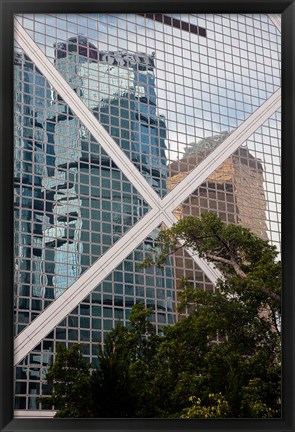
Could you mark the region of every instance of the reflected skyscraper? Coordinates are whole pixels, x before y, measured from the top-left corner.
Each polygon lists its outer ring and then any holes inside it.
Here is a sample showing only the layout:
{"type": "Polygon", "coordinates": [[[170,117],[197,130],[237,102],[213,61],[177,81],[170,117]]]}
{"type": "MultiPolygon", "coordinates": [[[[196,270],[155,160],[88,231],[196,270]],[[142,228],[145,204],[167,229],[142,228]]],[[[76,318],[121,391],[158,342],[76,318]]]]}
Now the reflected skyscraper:
{"type": "MultiPolygon", "coordinates": [[[[16,74],[24,73],[24,78],[16,76],[16,131],[23,130],[21,134],[16,132],[16,249],[16,328],[18,333],[44,309],[70,286],[106,251],[146,214],[149,208],[144,200],[71,110],[25,57],[19,56],[15,66],[16,74]],[[26,113],[18,110],[18,97],[22,92],[26,92],[26,113]],[[40,110],[34,108],[37,97],[40,101],[40,110]],[[40,306],[36,311],[31,308],[35,304],[40,306]],[[24,80],[25,86],[20,88],[24,80]]],[[[66,79],[154,189],[161,197],[167,193],[166,128],[164,119],[157,115],[153,57],[140,53],[112,52],[100,52],[82,36],[57,45],[55,67],[66,79]]],[[[146,240],[115,270],[94,291],[85,301],[84,307],[75,312],[64,330],[68,340],[82,343],[85,355],[96,352],[98,342],[102,342],[105,334],[119,321],[127,322],[133,304],[138,302],[144,303],[153,310],[152,318],[159,331],[164,325],[174,322],[173,280],[171,267],[168,262],[164,271],[156,269],[151,272],[139,268],[138,264],[151,254],[150,250],[159,231],[155,229],[146,240]]],[[[41,366],[48,366],[51,357],[43,354],[37,362],[41,366]]],[[[30,397],[29,408],[37,408],[36,399],[30,397]]],[[[23,408],[23,398],[17,397],[16,408],[23,408]]],[[[63,339],[62,332],[57,331],[52,340],[63,339]]],[[[36,376],[41,379],[40,369],[36,376]]]]}

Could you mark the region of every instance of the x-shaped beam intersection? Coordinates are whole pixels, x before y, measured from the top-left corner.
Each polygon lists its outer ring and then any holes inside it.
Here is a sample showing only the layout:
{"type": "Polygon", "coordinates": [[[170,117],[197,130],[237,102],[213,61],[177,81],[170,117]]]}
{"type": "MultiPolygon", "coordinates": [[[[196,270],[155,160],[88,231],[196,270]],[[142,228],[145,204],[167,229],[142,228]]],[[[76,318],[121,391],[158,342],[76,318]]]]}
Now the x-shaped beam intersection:
{"type": "MultiPolygon", "coordinates": [[[[15,39],[18,44],[32,60],[43,75],[76,115],[84,125],[150,206],[152,209],[90,267],[58,298],[51,304],[15,338],[15,351],[14,360],[15,366],[41,341],[100,283],[156,228],[163,223],[169,228],[177,221],[173,211],[199,187],[207,178],[224,161],[242,144],[281,106],[281,94],[279,89],[250,116],[221,144],[162,199],[159,196],[103,127],[60,74],[33,40],[22,27],[19,22],[15,19],[15,39]]],[[[194,260],[212,282],[216,282],[220,274],[213,266],[197,256],[193,255],[194,260]]]]}

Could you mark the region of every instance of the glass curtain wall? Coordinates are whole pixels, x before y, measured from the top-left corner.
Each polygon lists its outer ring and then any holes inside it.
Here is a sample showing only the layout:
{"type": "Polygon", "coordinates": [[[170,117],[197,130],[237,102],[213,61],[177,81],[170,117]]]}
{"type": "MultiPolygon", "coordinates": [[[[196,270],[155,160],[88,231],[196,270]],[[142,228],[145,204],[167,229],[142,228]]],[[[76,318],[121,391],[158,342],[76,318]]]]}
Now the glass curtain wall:
{"type": "Polygon", "coordinates": [[[226,150],[233,135],[280,87],[280,31],[270,15],[124,14],[66,14],[28,15],[15,16],[18,22],[53,68],[55,74],[63,79],[83,104],[83,114],[61,96],[61,91],[53,86],[50,77],[20,44],[16,42],[14,58],[15,90],[15,330],[16,340],[23,337],[23,331],[30,332],[35,319],[41,320],[45,311],[63,298],[68,290],[78,291],[81,277],[93,269],[100,275],[99,260],[114,250],[111,269],[84,298],[77,301],[72,310],[53,322],[47,334],[36,340],[35,348],[27,348],[15,369],[15,410],[42,410],[37,398],[49,392],[44,379],[58,342],[68,346],[78,342],[87,361],[95,363],[98,344],[103,343],[106,334],[119,322],[127,323],[133,303],[143,303],[153,310],[152,320],[158,331],[180,319],[177,312],[179,281],[184,274],[197,289],[214,290],[214,279],[198,259],[182,248],[168,260],[164,269],[142,268],[138,265],[152,253],[158,232],[169,222],[162,215],[196,172],[195,185],[180,202],[176,201],[168,219],[175,221],[186,215],[200,215],[202,211],[216,211],[225,222],[244,225],[263,238],[268,239],[279,248],[280,242],[280,109],[270,113],[269,118],[245,136],[228,157],[221,156],[217,168],[209,169],[205,180],[198,181],[198,169],[211,164],[218,147],[226,150]],[[123,155],[136,170],[137,182],[110,155],[107,147],[85,127],[83,115],[91,113],[115,143],[118,155],[123,155]],[[126,247],[125,255],[119,259],[118,241],[126,239],[132,229],[132,237],[139,239],[135,247],[126,247]],[[148,234],[140,239],[140,231],[154,208],[158,209],[148,234]]]}

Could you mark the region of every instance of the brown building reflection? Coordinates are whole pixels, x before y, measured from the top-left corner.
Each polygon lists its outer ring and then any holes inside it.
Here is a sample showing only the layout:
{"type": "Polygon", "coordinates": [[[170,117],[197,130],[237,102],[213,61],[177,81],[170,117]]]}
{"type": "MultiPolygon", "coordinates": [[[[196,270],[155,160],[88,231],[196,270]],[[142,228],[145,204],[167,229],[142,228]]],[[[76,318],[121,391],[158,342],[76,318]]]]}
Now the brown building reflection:
{"type": "MultiPolygon", "coordinates": [[[[197,188],[174,212],[178,219],[189,215],[198,216],[203,212],[210,211],[216,211],[222,220],[228,223],[234,223],[250,228],[253,233],[262,238],[267,239],[266,211],[267,207],[264,186],[264,172],[262,162],[253,156],[247,147],[241,147],[227,159],[208,177],[206,181],[197,188]]],[[[219,144],[230,134],[226,132],[218,136],[207,138],[190,147],[182,159],[171,163],[169,169],[168,188],[171,190],[182,180],[219,144]]],[[[193,283],[196,288],[207,289],[213,289],[212,284],[206,278],[193,260],[183,249],[179,249],[174,257],[174,275],[177,289],[179,290],[179,279],[184,276],[193,283]]]]}

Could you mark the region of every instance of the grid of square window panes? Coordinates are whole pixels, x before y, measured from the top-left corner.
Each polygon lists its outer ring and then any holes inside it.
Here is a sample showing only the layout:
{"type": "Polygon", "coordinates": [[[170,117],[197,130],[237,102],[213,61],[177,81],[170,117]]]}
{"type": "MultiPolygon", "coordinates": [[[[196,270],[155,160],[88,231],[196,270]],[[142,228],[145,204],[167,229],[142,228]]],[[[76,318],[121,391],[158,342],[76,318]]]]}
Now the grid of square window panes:
{"type": "MultiPolygon", "coordinates": [[[[280,87],[280,34],[267,15],[215,15],[157,14],[39,15],[17,16],[19,21],[85,104],[94,114],[159,195],[163,197],[238,126],[280,87]]],[[[16,332],[20,331],[69,286],[104,252],[149,210],[146,203],[58,95],[21,50],[17,49],[15,64],[15,140],[16,214],[15,218],[16,270],[16,332]]],[[[132,304],[140,300],[155,311],[152,318],[158,330],[175,320],[174,300],[178,301],[180,279],[183,274],[199,289],[214,289],[212,284],[185,250],[180,250],[161,273],[156,268],[139,269],[138,264],[146,257],[158,231],[157,229],[42,341],[16,368],[16,409],[38,409],[37,396],[49,392],[44,380],[48,366],[54,357],[56,342],[67,344],[80,342],[86,360],[95,363],[98,343],[103,343],[105,335],[119,320],[127,324],[132,304]]],[[[226,222],[246,223],[251,216],[253,232],[279,244],[279,175],[280,115],[279,111],[226,161],[176,210],[175,215],[199,214],[201,210],[216,210],[226,222]],[[256,184],[254,198],[247,188],[256,184]]]]}

